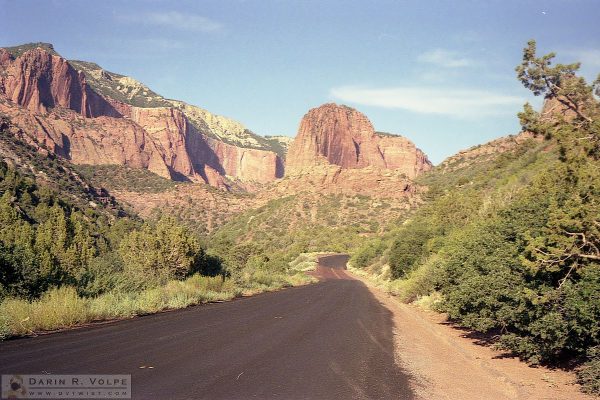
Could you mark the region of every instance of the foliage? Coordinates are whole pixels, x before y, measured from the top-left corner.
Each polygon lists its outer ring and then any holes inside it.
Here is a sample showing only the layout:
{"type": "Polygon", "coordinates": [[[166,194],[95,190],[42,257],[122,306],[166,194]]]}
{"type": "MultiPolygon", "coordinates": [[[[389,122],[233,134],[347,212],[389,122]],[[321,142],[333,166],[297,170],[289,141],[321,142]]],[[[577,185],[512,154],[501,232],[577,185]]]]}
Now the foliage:
{"type": "Polygon", "coordinates": [[[389,260],[393,278],[400,278],[408,274],[421,259],[427,255],[427,251],[426,244],[431,235],[428,226],[420,223],[411,223],[403,226],[390,249],[389,260]]]}
{"type": "Polygon", "coordinates": [[[288,264],[291,270],[301,272],[312,271],[316,269],[318,262],[319,256],[328,254],[329,253],[317,252],[313,252],[311,253],[302,253],[292,261],[288,264]]]}
{"type": "Polygon", "coordinates": [[[112,190],[118,190],[131,191],[141,193],[158,193],[167,190],[176,186],[176,182],[157,175],[145,169],[133,168],[116,165],[78,165],[76,167],[79,172],[90,181],[98,186],[109,188],[112,190]]]}
{"type": "MultiPolygon", "coordinates": [[[[41,183],[39,190],[43,196],[57,195],[78,208],[92,208],[99,213],[120,216],[128,216],[107,192],[96,187],[84,177],[77,173],[74,166],[53,153],[29,144],[22,140],[23,135],[16,135],[6,128],[11,128],[10,120],[0,116],[0,156],[6,165],[12,165],[17,174],[11,172],[3,177],[3,181],[0,185],[0,191],[10,190],[21,191],[29,187],[32,182],[41,183]]],[[[25,202],[21,205],[26,207],[31,206],[31,193],[23,193],[25,202]]],[[[2,167],[3,171],[8,167],[2,167]]]]}
{"type": "Polygon", "coordinates": [[[121,318],[212,301],[229,299],[240,295],[278,289],[287,286],[304,284],[312,280],[299,271],[275,268],[267,263],[268,259],[249,247],[244,251],[226,253],[231,259],[236,257],[244,262],[245,268],[228,279],[220,257],[205,252],[198,237],[172,217],[163,216],[143,222],[126,214],[92,206],[87,192],[91,187],[83,177],[72,180],[73,185],[62,192],[39,177],[51,177],[53,169],[66,168],[61,161],[47,165],[25,147],[17,143],[18,157],[27,158],[35,167],[22,169],[11,162],[0,161],[0,338],[30,334],[36,331],[59,329],[100,319],[121,318]],[[44,173],[28,173],[39,170],[44,173]]]}
{"type": "Polygon", "coordinates": [[[527,104],[519,116],[524,129],[542,138],[544,142],[526,142],[505,153],[470,162],[466,167],[439,168],[419,180],[429,185],[428,202],[405,221],[386,242],[388,249],[373,251],[374,244],[363,245],[352,257],[373,264],[379,254],[379,266],[389,262],[392,278],[387,289],[409,303],[427,297],[436,298],[435,306],[460,325],[498,337],[497,345],[533,363],[555,363],[566,360],[586,362],[579,372],[579,380],[589,392],[598,393],[598,348],[600,340],[600,165],[598,148],[600,107],[591,94],[593,89],[576,75],[578,64],[552,66],[553,53],[539,58],[535,54],[535,42],[530,42],[524,52],[523,63],[517,69],[518,78],[537,95],[545,95],[547,107],[543,113],[537,113],[527,104]],[[557,103],[559,107],[547,106],[557,103]]]}
{"type": "Polygon", "coordinates": [[[600,346],[591,347],[587,352],[587,354],[589,361],[584,364],[582,368],[578,372],[578,382],[583,386],[583,391],[591,394],[600,395],[600,346]]]}
{"type": "Polygon", "coordinates": [[[136,282],[140,282],[141,287],[151,286],[165,282],[170,279],[182,279],[192,271],[202,271],[201,263],[206,263],[205,254],[201,249],[198,240],[185,228],[177,223],[174,218],[164,216],[154,223],[146,223],[138,230],[133,231],[123,238],[120,244],[119,251],[125,266],[124,272],[136,282]]]}
{"type": "Polygon", "coordinates": [[[549,138],[555,138],[560,145],[562,154],[570,153],[569,157],[573,162],[575,156],[591,156],[597,159],[600,155],[600,120],[597,116],[600,112],[600,106],[592,94],[600,89],[600,76],[592,85],[588,85],[585,79],[576,75],[581,63],[551,65],[555,54],[550,53],[541,57],[536,57],[536,41],[530,40],[524,51],[522,64],[516,68],[519,80],[536,95],[544,95],[547,103],[557,102],[561,107],[549,118],[541,118],[528,103],[519,117],[524,129],[549,138]]]}
{"type": "Polygon", "coordinates": [[[168,309],[176,309],[207,302],[228,300],[241,295],[279,289],[286,286],[306,284],[310,279],[304,276],[292,275],[265,275],[258,279],[249,280],[239,284],[230,279],[219,277],[208,277],[195,274],[183,280],[170,280],[163,285],[139,291],[124,292],[120,291],[111,291],[95,297],[80,297],[74,287],[65,286],[49,290],[41,298],[31,301],[13,298],[5,299],[0,305],[0,338],[15,336],[29,335],[39,331],[67,328],[78,324],[101,320],[119,318],[128,318],[137,315],[149,314],[168,309]]]}
{"type": "Polygon", "coordinates": [[[395,279],[388,282],[385,288],[387,291],[398,297],[399,300],[406,303],[414,302],[431,295],[437,293],[436,290],[439,286],[439,276],[441,272],[442,265],[438,254],[434,254],[425,260],[419,267],[409,272],[405,278],[401,279],[395,279]]]}
{"type": "MultiPolygon", "coordinates": [[[[137,290],[162,283],[171,278],[183,278],[194,273],[214,275],[221,273],[220,259],[206,255],[195,236],[172,219],[164,218],[142,224],[138,221],[124,215],[119,218],[92,207],[81,201],[71,201],[74,197],[39,184],[37,178],[25,175],[14,167],[2,161],[0,167],[0,297],[11,296],[34,299],[51,288],[67,285],[74,287],[81,296],[94,296],[113,290],[137,290]]],[[[82,193],[74,190],[68,194],[82,193]]]]}
{"type": "Polygon", "coordinates": [[[373,199],[367,196],[325,195],[318,193],[300,193],[272,200],[260,208],[247,211],[236,216],[213,233],[208,242],[208,252],[222,257],[225,269],[236,279],[244,270],[258,268],[275,272],[281,272],[290,270],[289,264],[302,253],[325,252],[348,253],[361,244],[362,238],[372,236],[385,226],[401,217],[407,211],[392,207],[387,200],[373,199]]]}
{"type": "Polygon", "coordinates": [[[349,262],[352,267],[361,269],[366,267],[370,265],[377,257],[380,257],[387,248],[387,242],[381,238],[375,238],[365,242],[358,248],[354,251],[352,256],[349,261],[349,262]]]}

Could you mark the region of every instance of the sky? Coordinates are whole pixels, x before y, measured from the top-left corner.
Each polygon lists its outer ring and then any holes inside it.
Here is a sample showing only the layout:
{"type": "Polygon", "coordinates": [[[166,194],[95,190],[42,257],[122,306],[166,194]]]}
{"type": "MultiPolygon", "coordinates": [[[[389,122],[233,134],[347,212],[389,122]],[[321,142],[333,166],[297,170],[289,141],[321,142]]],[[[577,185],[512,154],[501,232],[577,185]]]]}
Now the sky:
{"type": "Polygon", "coordinates": [[[527,100],[539,108],[542,99],[533,97],[516,79],[514,67],[521,62],[523,48],[529,39],[537,40],[539,53],[556,52],[558,62],[582,61],[582,76],[592,81],[600,72],[600,0],[451,0],[445,1],[355,0],[266,0],[132,1],[0,0],[0,47],[33,42],[50,42],[64,58],[96,62],[107,70],[134,77],[165,97],[182,100],[239,121],[258,134],[295,136],[302,116],[311,108],[330,102],[352,106],[368,116],[376,130],[400,134],[410,139],[436,163],[462,149],[520,131],[517,114],[527,100]]]}

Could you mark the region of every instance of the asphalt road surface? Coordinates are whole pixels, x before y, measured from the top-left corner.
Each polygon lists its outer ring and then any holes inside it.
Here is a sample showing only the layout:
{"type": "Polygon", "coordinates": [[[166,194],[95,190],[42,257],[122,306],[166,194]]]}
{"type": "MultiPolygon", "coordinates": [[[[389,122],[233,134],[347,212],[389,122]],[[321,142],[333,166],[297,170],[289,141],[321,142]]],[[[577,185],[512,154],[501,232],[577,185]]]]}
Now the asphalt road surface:
{"type": "Polygon", "coordinates": [[[348,276],[343,269],[348,257],[339,255],[323,258],[315,274],[322,279],[319,283],[222,303],[212,304],[36,337],[0,342],[0,374],[131,374],[133,399],[411,399],[412,395],[408,387],[408,378],[394,362],[392,314],[377,301],[363,283],[348,276]]]}

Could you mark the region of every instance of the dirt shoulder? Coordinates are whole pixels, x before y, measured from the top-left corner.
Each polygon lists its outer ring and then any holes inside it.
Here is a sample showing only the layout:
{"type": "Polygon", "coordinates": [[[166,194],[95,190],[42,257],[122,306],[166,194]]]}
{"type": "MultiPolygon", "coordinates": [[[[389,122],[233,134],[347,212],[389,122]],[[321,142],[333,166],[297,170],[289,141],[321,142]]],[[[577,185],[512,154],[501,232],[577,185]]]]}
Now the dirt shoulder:
{"type": "Polygon", "coordinates": [[[540,400],[544,399],[561,400],[598,399],[581,393],[572,373],[540,367],[534,368],[520,361],[490,347],[477,344],[477,340],[469,337],[467,332],[447,324],[443,315],[433,312],[429,312],[412,305],[402,304],[392,296],[376,288],[363,278],[353,275],[367,285],[378,300],[394,314],[396,362],[405,370],[413,376],[412,383],[413,389],[419,399],[499,399],[540,400]]]}

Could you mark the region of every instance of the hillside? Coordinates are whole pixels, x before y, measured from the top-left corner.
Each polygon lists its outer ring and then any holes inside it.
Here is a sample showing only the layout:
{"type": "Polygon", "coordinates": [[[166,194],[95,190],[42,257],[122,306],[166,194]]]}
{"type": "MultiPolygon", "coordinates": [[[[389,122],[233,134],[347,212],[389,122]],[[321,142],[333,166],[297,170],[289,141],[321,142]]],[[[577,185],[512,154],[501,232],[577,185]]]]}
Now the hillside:
{"type": "Polygon", "coordinates": [[[553,55],[536,58],[534,41],[529,43],[517,72],[525,86],[546,97],[544,109],[536,113],[528,103],[519,117],[525,133],[513,137],[503,138],[459,153],[416,180],[419,184],[429,186],[425,203],[400,224],[381,237],[367,241],[352,256],[350,264],[403,301],[446,313],[452,323],[476,332],[486,341],[532,364],[561,365],[576,365],[580,382],[588,392],[598,393],[600,332],[597,327],[600,316],[600,232],[600,197],[599,132],[600,104],[592,95],[600,80],[591,85],[573,75],[579,64],[550,66],[553,55]]]}
{"type": "MultiPolygon", "coordinates": [[[[231,182],[229,192],[219,191],[198,183],[174,183],[148,171],[138,172],[133,169],[114,166],[96,167],[84,165],[79,167],[92,181],[105,186],[122,202],[129,205],[145,218],[163,213],[175,216],[194,231],[202,235],[211,235],[230,228],[229,221],[234,225],[262,207],[268,206],[273,212],[273,223],[280,224],[284,221],[293,227],[311,224],[315,227],[342,227],[348,224],[361,227],[355,234],[372,234],[378,230],[363,228],[383,225],[387,219],[395,219],[420,203],[421,188],[409,179],[432,167],[425,155],[408,140],[399,136],[394,136],[392,145],[382,141],[381,134],[375,134],[372,126],[362,140],[365,149],[370,147],[378,154],[386,154],[385,162],[374,165],[347,166],[324,162],[319,165],[309,165],[300,171],[288,173],[284,177],[273,182],[240,185],[235,188],[231,182]],[[304,213],[275,216],[280,211],[278,207],[300,207],[301,203],[328,210],[319,214],[319,218],[304,213]],[[342,212],[347,206],[361,219],[341,218],[342,212]],[[293,199],[293,205],[279,202],[283,198],[293,199]],[[324,205],[337,198],[338,207],[324,205]]],[[[323,141],[318,130],[314,130],[314,139],[300,137],[293,141],[288,138],[274,137],[269,139],[283,146],[308,140],[323,141]]],[[[366,121],[366,116],[346,106],[339,106],[344,110],[353,110],[345,121],[350,126],[359,126],[358,121],[366,121]]],[[[251,237],[235,237],[234,242],[252,241],[251,237]]],[[[303,149],[308,157],[319,157],[310,149],[303,149]]],[[[287,234],[290,240],[298,233],[293,229],[287,234]]],[[[297,256],[299,252],[287,254],[288,261],[297,256]]],[[[334,113],[331,125],[337,124],[334,113]]],[[[320,109],[329,109],[331,105],[326,105],[320,109]]]]}
{"type": "Polygon", "coordinates": [[[42,184],[56,193],[61,199],[78,206],[82,209],[92,208],[101,213],[114,217],[127,215],[122,207],[104,187],[94,185],[67,162],[56,156],[43,147],[29,144],[25,141],[26,134],[10,123],[8,119],[0,116],[0,157],[5,166],[12,169],[25,179],[29,179],[42,184]]]}
{"type": "Polygon", "coordinates": [[[106,71],[92,62],[66,60],[55,51],[51,44],[37,43],[9,48],[0,48],[0,111],[6,115],[34,141],[45,144],[50,151],[76,164],[104,165],[109,164],[148,170],[168,179],[206,183],[223,189],[229,189],[239,184],[266,183],[283,176],[282,146],[277,142],[271,150],[273,141],[258,136],[237,122],[180,101],[166,99],[132,78],[106,71]]]}
{"type": "Polygon", "coordinates": [[[578,64],[551,66],[552,55],[536,59],[534,42],[529,43],[517,72],[520,81],[537,95],[545,95],[544,108],[538,113],[527,104],[519,117],[523,132],[460,151],[434,168],[427,155],[402,135],[377,131],[367,116],[350,106],[327,103],[311,109],[301,119],[296,137],[261,137],[233,120],[178,100],[166,99],[132,78],[110,72],[91,62],[65,60],[50,44],[38,43],[0,49],[0,265],[0,336],[21,335],[102,319],[131,316],[306,283],[312,279],[296,268],[301,260],[330,252],[351,254],[350,267],[402,301],[446,314],[449,322],[534,365],[574,366],[586,391],[597,392],[600,373],[600,219],[600,105],[592,93],[598,93],[600,80],[590,85],[575,75],[578,64]],[[59,308],[60,319],[47,320],[53,308],[59,308]]]}

